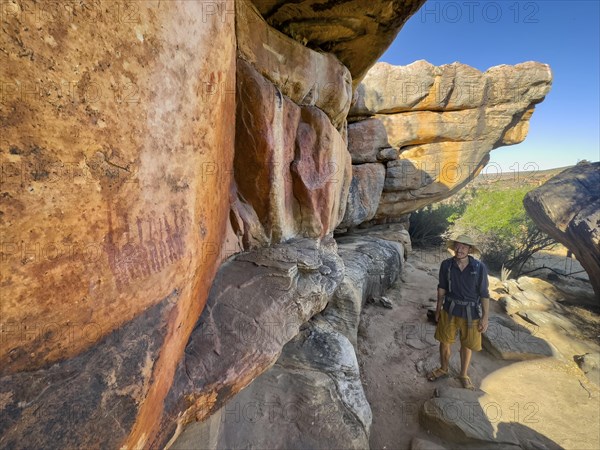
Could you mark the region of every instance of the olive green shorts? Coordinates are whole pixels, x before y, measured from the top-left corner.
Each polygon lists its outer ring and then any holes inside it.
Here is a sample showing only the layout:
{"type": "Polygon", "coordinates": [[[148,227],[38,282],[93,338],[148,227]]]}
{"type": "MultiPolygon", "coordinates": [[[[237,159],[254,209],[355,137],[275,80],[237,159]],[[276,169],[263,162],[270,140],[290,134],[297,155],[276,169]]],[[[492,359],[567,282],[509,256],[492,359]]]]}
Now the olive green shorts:
{"type": "Polygon", "coordinates": [[[479,320],[473,320],[470,328],[467,325],[467,319],[461,317],[451,316],[444,310],[442,310],[439,319],[434,336],[436,340],[446,344],[451,344],[455,342],[457,332],[460,332],[460,338],[461,346],[468,348],[474,351],[481,351],[482,347],[482,341],[481,334],[478,329],[479,320]]]}

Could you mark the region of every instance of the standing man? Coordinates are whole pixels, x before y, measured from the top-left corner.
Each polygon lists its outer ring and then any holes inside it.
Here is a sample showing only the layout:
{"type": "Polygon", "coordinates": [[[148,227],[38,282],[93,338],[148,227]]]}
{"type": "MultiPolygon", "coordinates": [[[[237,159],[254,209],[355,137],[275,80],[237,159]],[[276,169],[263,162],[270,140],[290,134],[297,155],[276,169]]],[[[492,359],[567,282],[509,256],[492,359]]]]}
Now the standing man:
{"type": "Polygon", "coordinates": [[[455,340],[456,334],[460,331],[460,343],[461,372],[458,378],[464,388],[471,389],[475,388],[468,375],[468,370],[472,352],[481,350],[481,334],[487,330],[489,319],[489,286],[487,270],[483,263],[468,253],[480,254],[473,240],[468,235],[461,235],[447,243],[447,247],[454,252],[454,257],[444,260],[440,267],[435,319],[437,324],[435,337],[440,343],[440,360],[441,366],[427,375],[428,381],[434,381],[448,376],[451,345],[455,340]]]}

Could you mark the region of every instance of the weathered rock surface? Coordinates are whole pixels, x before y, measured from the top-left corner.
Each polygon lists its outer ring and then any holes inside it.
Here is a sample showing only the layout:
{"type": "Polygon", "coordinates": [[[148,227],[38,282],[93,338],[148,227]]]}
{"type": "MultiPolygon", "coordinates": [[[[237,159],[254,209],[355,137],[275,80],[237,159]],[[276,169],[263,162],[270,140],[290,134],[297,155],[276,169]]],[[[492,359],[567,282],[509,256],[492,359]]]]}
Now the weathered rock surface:
{"type": "Polygon", "coordinates": [[[496,357],[511,360],[535,359],[546,356],[552,356],[556,362],[566,366],[574,366],[573,359],[579,364],[590,381],[596,382],[598,372],[593,371],[593,363],[588,365],[585,370],[582,366],[583,359],[576,356],[586,354],[591,356],[590,363],[598,351],[598,345],[588,343],[597,339],[597,315],[592,312],[597,309],[593,290],[588,282],[568,278],[562,279],[553,277],[553,283],[534,277],[521,277],[517,280],[509,280],[501,283],[502,287],[496,288],[496,292],[506,291],[508,295],[501,295],[498,303],[511,318],[494,317],[487,332],[484,336],[484,347],[496,357]]]}
{"type": "MultiPolygon", "coordinates": [[[[342,137],[322,111],[314,106],[299,106],[286,97],[244,60],[238,58],[237,75],[237,103],[235,175],[240,202],[255,211],[246,217],[256,217],[261,224],[237,223],[234,228],[248,242],[255,241],[264,243],[285,241],[297,236],[312,237],[321,237],[331,232],[343,218],[351,177],[351,160],[342,137]]],[[[239,205],[236,214],[241,217],[239,205]]]]}
{"type": "MultiPolygon", "coordinates": [[[[354,227],[373,219],[385,183],[387,204],[406,198],[430,202],[463,185],[468,177],[432,174],[431,164],[461,164],[470,157],[477,172],[485,163],[487,149],[523,140],[534,103],[541,101],[549,85],[548,67],[495,68],[483,74],[458,64],[436,68],[421,62],[402,70],[407,78],[429,85],[425,94],[388,76],[385,88],[401,92],[389,102],[359,88],[352,126],[346,127],[353,86],[361,77],[423,0],[254,1],[259,10],[244,0],[219,5],[215,13],[203,2],[137,3],[123,11],[131,20],[115,24],[114,17],[94,6],[74,6],[46,27],[19,3],[5,5],[2,30],[10,37],[3,51],[9,64],[1,64],[2,94],[2,214],[2,344],[0,351],[0,447],[15,448],[182,448],[195,441],[194,429],[178,437],[189,422],[206,420],[210,427],[199,439],[210,445],[239,445],[366,448],[372,415],[362,389],[354,350],[361,307],[366,299],[383,294],[398,274],[408,245],[405,230],[379,229],[407,246],[372,238],[344,236],[338,248],[330,236],[337,226],[354,227]],[[292,403],[312,413],[278,427],[278,434],[238,421],[221,434],[218,418],[227,401],[260,376],[239,398],[242,417],[258,402],[255,418],[270,419],[278,406],[288,420],[292,403]],[[235,252],[263,247],[228,259],[212,280],[220,263],[235,252]],[[465,157],[452,156],[461,140],[465,157]],[[407,109],[405,118],[386,116],[407,109]],[[531,86],[539,86],[543,94],[536,96],[531,86]],[[470,86],[465,99],[461,85],[470,86]]],[[[406,209],[379,205],[381,221],[396,220],[406,209]]]]}
{"type": "Polygon", "coordinates": [[[424,171],[417,170],[412,161],[405,159],[400,159],[389,162],[387,165],[384,187],[385,192],[393,192],[401,190],[416,190],[422,187],[422,186],[431,184],[435,181],[430,174],[424,171]]]}
{"type": "Polygon", "coordinates": [[[446,448],[433,442],[426,440],[418,438],[412,438],[410,450],[446,450],[446,448]]]}
{"type": "Polygon", "coordinates": [[[352,165],[352,180],[350,185],[347,204],[344,218],[338,228],[345,228],[354,227],[364,222],[371,220],[375,215],[384,185],[385,173],[385,168],[382,164],[374,163],[366,163],[368,164],[352,165]]]}
{"type": "Polygon", "coordinates": [[[371,410],[362,388],[359,369],[354,350],[348,339],[340,333],[335,331],[326,323],[313,322],[285,347],[277,363],[229,402],[221,413],[230,418],[234,410],[240,411],[241,420],[222,422],[218,448],[304,448],[327,449],[331,448],[360,449],[368,448],[368,438],[372,419],[371,410]]]}
{"type": "Polygon", "coordinates": [[[297,235],[312,237],[322,237],[332,232],[344,217],[352,174],[351,157],[341,136],[321,111],[314,107],[303,107],[295,141],[295,158],[291,165],[291,172],[294,198],[298,201],[300,209],[298,218],[299,228],[297,235]]]}
{"type": "MultiPolygon", "coordinates": [[[[424,61],[418,61],[408,66],[398,67],[379,62],[369,71],[355,93],[354,105],[349,112],[354,121],[350,126],[359,130],[367,126],[361,123],[368,121],[368,129],[381,129],[373,121],[380,121],[387,132],[387,143],[399,153],[399,159],[387,163],[385,187],[375,219],[380,220],[397,217],[452,195],[476,176],[489,161],[489,152],[498,147],[522,142],[527,134],[529,121],[535,105],[543,100],[550,88],[552,77],[548,66],[540,63],[528,62],[512,66],[496,66],[483,73],[471,67],[458,63],[436,67],[424,61]]],[[[373,148],[386,141],[384,135],[379,130],[374,141],[365,143],[365,139],[357,139],[356,149],[349,145],[351,152],[372,158],[373,148]]]]}
{"type": "Polygon", "coordinates": [[[443,387],[435,390],[433,397],[425,402],[419,414],[419,420],[421,425],[441,438],[452,448],[460,447],[465,448],[492,449],[538,449],[557,450],[563,447],[544,435],[518,422],[499,420],[499,414],[500,404],[490,396],[480,391],[471,391],[466,389],[449,387],[443,387]]]}
{"type": "Polygon", "coordinates": [[[204,422],[195,422],[186,427],[179,436],[175,442],[169,448],[175,450],[215,449],[217,448],[220,430],[222,421],[232,420],[238,423],[242,420],[242,413],[238,409],[228,416],[227,414],[223,417],[221,409],[209,416],[204,422]]]}
{"type": "Polygon", "coordinates": [[[356,90],[350,116],[369,116],[377,114],[388,114],[412,111],[428,111],[459,110],[475,108],[481,105],[484,96],[485,84],[484,75],[476,69],[460,63],[454,63],[449,65],[435,66],[424,60],[420,60],[405,66],[394,66],[384,62],[375,64],[367,73],[362,82],[356,90]]]}
{"type": "Polygon", "coordinates": [[[482,334],[483,348],[496,357],[500,359],[509,360],[525,360],[546,357],[554,356],[553,348],[546,341],[535,336],[535,326],[530,329],[520,325],[509,318],[503,316],[492,314],[489,321],[489,327],[486,333],[482,334]]]}
{"type": "Polygon", "coordinates": [[[483,395],[482,391],[469,390],[460,388],[444,387],[435,390],[434,396],[425,402],[420,412],[419,419],[422,426],[448,441],[462,444],[477,443],[481,445],[488,443],[506,444],[517,446],[519,442],[515,434],[509,431],[495,435],[495,431],[479,401],[479,397],[483,395]]]}
{"type": "MultiPolygon", "coordinates": [[[[204,448],[208,442],[218,442],[218,448],[367,448],[371,419],[371,410],[363,392],[355,351],[357,329],[361,307],[367,298],[383,294],[394,281],[402,268],[402,248],[399,244],[368,237],[344,237],[337,246],[345,268],[344,277],[324,311],[316,316],[284,347],[280,357],[272,367],[224,405],[218,413],[222,418],[215,431],[214,419],[188,426],[179,440],[175,441],[173,448],[183,448],[184,442],[193,442],[196,447],[204,448]]],[[[206,344],[201,347],[209,356],[214,350],[214,345],[206,344]]],[[[263,341],[256,343],[256,351],[263,349],[263,341]]],[[[205,415],[195,415],[201,421],[205,415]]],[[[217,398],[216,405],[223,405],[217,398]]],[[[270,260],[271,254],[263,255],[270,260]]]]}
{"type": "Polygon", "coordinates": [[[545,311],[525,310],[517,311],[517,315],[529,323],[533,325],[538,329],[540,327],[548,328],[549,327],[559,331],[565,332],[571,334],[576,332],[577,330],[576,326],[566,318],[562,316],[559,312],[553,313],[545,311]]]}
{"type": "Polygon", "coordinates": [[[522,310],[547,310],[552,308],[552,302],[543,295],[535,291],[528,290],[528,291],[514,293],[510,296],[504,296],[500,298],[499,303],[508,314],[513,314],[522,310]]]}
{"type": "Polygon", "coordinates": [[[233,17],[205,16],[201,2],[132,3],[105,9],[94,3],[48,4],[15,2],[2,5],[2,100],[0,105],[2,176],[2,257],[0,263],[2,278],[0,367],[2,408],[0,448],[94,448],[143,447],[158,429],[163,400],[192,329],[200,314],[218,264],[219,250],[229,213],[228,198],[233,151],[235,110],[234,97],[213,88],[235,85],[235,41],[233,17]],[[207,173],[208,164],[218,170],[207,173]]]}
{"type": "Polygon", "coordinates": [[[270,81],[285,95],[298,105],[317,106],[326,113],[337,129],[345,121],[352,99],[352,82],[350,72],[333,54],[314,51],[269,26],[249,0],[236,0],[236,34],[238,45],[238,56],[251,64],[262,75],[270,81]]]}
{"type": "Polygon", "coordinates": [[[240,254],[224,264],[217,274],[205,309],[191,336],[175,375],[175,381],[166,399],[163,426],[153,445],[160,447],[167,442],[174,442],[184,426],[194,420],[202,421],[219,409],[235,394],[275,363],[284,345],[297,335],[302,325],[325,307],[344,276],[343,262],[337,254],[335,241],[326,239],[322,242],[304,239],[240,254]]]}
{"type": "Polygon", "coordinates": [[[269,24],[287,35],[311,48],[333,53],[350,71],[354,80],[359,80],[393,41],[398,32],[411,15],[415,13],[425,0],[360,0],[323,2],[318,0],[298,0],[291,2],[280,0],[252,0],[269,24]]]}
{"type": "Polygon", "coordinates": [[[350,235],[337,238],[339,255],[343,258],[346,270],[343,278],[326,309],[319,316],[332,325],[336,331],[341,332],[352,344],[356,348],[358,326],[362,309],[366,300],[383,295],[393,283],[402,269],[404,260],[404,248],[400,243],[386,240],[371,236],[363,236],[350,235]]]}
{"type": "Polygon", "coordinates": [[[404,223],[388,223],[386,224],[368,224],[363,228],[353,228],[349,235],[358,236],[366,236],[375,237],[386,240],[399,243],[403,246],[404,252],[404,260],[412,250],[410,235],[404,223]]]}
{"type": "Polygon", "coordinates": [[[382,149],[378,152],[377,159],[382,162],[386,162],[391,161],[398,159],[398,151],[395,149],[391,147],[387,147],[382,149]]]}
{"type": "Polygon", "coordinates": [[[352,157],[352,164],[373,163],[380,162],[379,155],[380,151],[390,147],[386,130],[381,121],[376,119],[368,119],[357,122],[348,125],[348,149],[352,157]]]}
{"type": "Polygon", "coordinates": [[[507,313],[511,315],[515,313],[535,311],[554,311],[559,315],[566,315],[562,305],[574,305],[583,306],[594,311],[599,308],[591,285],[589,281],[560,276],[553,272],[549,272],[545,274],[548,279],[552,278],[552,282],[539,278],[523,276],[516,280],[508,280],[502,284],[508,295],[504,295],[499,298],[499,303],[507,313]]]}
{"type": "Polygon", "coordinates": [[[529,192],[524,199],[524,205],[527,212],[541,229],[571,250],[588,274],[597,298],[600,298],[600,162],[579,164],[558,174],[543,185],[529,192]]]}

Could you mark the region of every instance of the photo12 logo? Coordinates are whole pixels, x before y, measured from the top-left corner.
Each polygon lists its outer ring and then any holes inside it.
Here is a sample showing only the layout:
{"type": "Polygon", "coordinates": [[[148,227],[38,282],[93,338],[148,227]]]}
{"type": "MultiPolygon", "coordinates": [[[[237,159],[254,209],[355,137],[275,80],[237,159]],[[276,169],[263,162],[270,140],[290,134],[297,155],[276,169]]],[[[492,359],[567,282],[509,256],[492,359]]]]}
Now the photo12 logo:
{"type": "Polygon", "coordinates": [[[513,23],[532,24],[539,23],[539,14],[540,10],[539,3],[530,1],[496,2],[488,2],[466,1],[462,2],[452,1],[434,1],[432,2],[426,2],[420,10],[420,18],[422,23],[430,22],[439,23],[475,23],[479,22],[492,23],[497,23],[501,21],[509,21],[513,23]]]}
{"type": "Polygon", "coordinates": [[[112,1],[94,0],[83,2],[76,0],[44,1],[24,0],[25,1],[0,0],[0,18],[2,22],[9,22],[15,20],[25,23],[33,24],[37,27],[51,26],[58,23],[93,24],[102,21],[117,24],[139,24],[141,20],[140,15],[140,6],[145,2],[135,1],[112,1]]]}

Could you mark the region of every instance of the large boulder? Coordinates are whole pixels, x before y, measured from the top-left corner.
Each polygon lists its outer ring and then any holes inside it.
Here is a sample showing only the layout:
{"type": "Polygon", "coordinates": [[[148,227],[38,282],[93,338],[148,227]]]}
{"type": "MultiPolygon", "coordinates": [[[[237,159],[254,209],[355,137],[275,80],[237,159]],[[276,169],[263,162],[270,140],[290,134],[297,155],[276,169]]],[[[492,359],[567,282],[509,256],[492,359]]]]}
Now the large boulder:
{"type": "Polygon", "coordinates": [[[512,66],[496,66],[484,72],[459,63],[436,67],[423,60],[407,66],[393,66],[386,63],[377,63],[367,74],[355,93],[354,105],[349,112],[353,122],[349,128],[380,130],[382,124],[386,132],[377,131],[377,138],[370,141],[360,135],[355,139],[349,139],[349,149],[357,162],[373,157],[376,148],[388,143],[398,154],[398,158],[387,163],[384,190],[375,219],[381,221],[402,216],[426,205],[451,196],[475,177],[488,162],[490,151],[498,147],[522,142],[527,134],[529,120],[536,104],[542,101],[550,89],[552,77],[549,67],[542,63],[528,62],[512,66]]]}
{"type": "Polygon", "coordinates": [[[329,238],[322,241],[302,239],[259,249],[238,255],[222,265],[215,279],[206,307],[195,328],[185,349],[185,354],[179,363],[175,375],[175,380],[165,400],[165,411],[162,417],[162,425],[152,445],[161,448],[168,442],[174,442],[185,426],[192,421],[203,421],[222,407],[232,397],[275,363],[285,344],[292,340],[307,321],[325,308],[344,276],[343,260],[338,256],[336,242],[329,238]]]}
{"type": "MultiPolygon", "coordinates": [[[[367,448],[372,416],[362,385],[356,355],[357,330],[362,307],[367,299],[383,294],[396,279],[402,267],[402,245],[373,237],[342,237],[337,247],[345,268],[343,276],[325,310],[304,325],[298,334],[297,321],[298,315],[285,310],[290,294],[281,292],[282,299],[275,301],[270,288],[264,302],[271,313],[256,316],[250,308],[247,296],[259,286],[245,283],[245,289],[236,288],[242,280],[227,278],[233,286],[219,285],[219,276],[215,293],[225,291],[220,300],[229,303],[233,292],[239,291],[239,303],[232,309],[237,315],[215,317],[212,306],[207,307],[202,331],[195,332],[187,350],[186,370],[181,372],[182,381],[193,380],[198,386],[194,414],[187,414],[188,418],[195,419],[172,444],[174,449],[198,448],[367,448]],[[261,375],[263,365],[259,361],[292,335],[296,335],[284,347],[276,363],[261,375]],[[207,387],[213,384],[212,372],[220,374],[220,382],[227,384],[212,393],[207,387]],[[258,376],[256,380],[228,401],[249,379],[258,376]],[[241,333],[243,322],[249,328],[245,335],[241,333]],[[251,333],[260,327],[263,332],[251,333]]],[[[317,267],[321,253],[310,253],[310,241],[303,240],[291,246],[280,245],[274,250],[263,250],[236,259],[250,260],[285,270],[282,251],[295,249],[301,273],[309,267],[317,267]],[[269,263],[273,256],[279,262],[269,263]]],[[[327,278],[339,280],[337,268],[328,264],[334,269],[327,278]]],[[[301,304],[323,305],[321,300],[310,304],[305,296],[301,304]]],[[[283,277],[280,283],[285,284],[290,279],[283,277]]],[[[322,266],[318,272],[326,272],[322,266]]]]}
{"type": "Polygon", "coordinates": [[[356,236],[364,236],[375,237],[386,240],[400,243],[404,250],[404,259],[406,259],[408,255],[412,250],[410,235],[407,229],[409,224],[402,222],[403,223],[397,222],[380,224],[366,223],[362,224],[360,228],[354,228],[350,231],[348,231],[349,235],[356,236]]]}
{"type": "Polygon", "coordinates": [[[217,448],[242,448],[329,449],[333,448],[354,449],[367,449],[372,417],[372,413],[361,383],[359,367],[353,346],[344,335],[336,331],[326,322],[314,321],[285,347],[277,363],[227,404],[220,414],[231,417],[233,411],[240,410],[241,421],[226,420],[222,422],[217,448]]]}
{"type": "Polygon", "coordinates": [[[337,238],[339,253],[345,263],[345,274],[329,304],[320,316],[348,339],[356,349],[357,345],[357,334],[361,311],[366,300],[381,296],[391,286],[402,269],[404,264],[404,249],[402,244],[371,236],[348,235],[337,238]]]}
{"type": "Polygon", "coordinates": [[[351,159],[343,138],[324,112],[314,106],[299,106],[286,96],[247,62],[238,57],[237,68],[237,99],[236,148],[234,163],[235,179],[240,199],[235,209],[239,218],[246,210],[253,211],[245,216],[249,219],[234,226],[247,242],[254,241],[261,244],[283,242],[297,236],[320,238],[331,232],[343,220],[351,177],[351,159]],[[254,217],[260,223],[251,223],[254,217]]]}
{"type": "Polygon", "coordinates": [[[425,402],[419,413],[419,422],[425,429],[434,433],[448,442],[463,444],[477,444],[478,449],[491,444],[504,444],[508,449],[511,444],[517,448],[519,440],[511,430],[496,433],[488,417],[488,410],[487,405],[481,405],[479,400],[484,393],[480,391],[449,387],[435,389],[433,397],[425,402]]]}
{"type": "Polygon", "coordinates": [[[482,104],[486,85],[484,75],[480,71],[465,64],[457,63],[437,67],[422,59],[405,66],[396,66],[383,62],[375,64],[367,73],[355,93],[350,116],[369,116],[377,114],[388,114],[412,111],[425,111],[462,110],[477,107],[482,104]]]}
{"type": "MultiPolygon", "coordinates": [[[[537,449],[558,450],[564,447],[543,434],[518,420],[507,420],[505,416],[509,415],[495,398],[480,391],[449,387],[435,389],[433,397],[425,402],[419,414],[420,424],[427,430],[428,434],[432,432],[444,441],[451,448],[467,448],[508,450],[537,449]]],[[[422,448],[436,449],[435,445],[422,448]]],[[[532,403],[537,409],[538,404],[532,403]]]]}
{"type": "Polygon", "coordinates": [[[222,89],[235,83],[235,40],[233,15],[206,15],[203,2],[134,2],[104,9],[99,3],[75,2],[68,5],[16,2],[2,4],[2,98],[0,106],[2,175],[1,251],[2,299],[0,360],[1,448],[143,448],[159,430],[163,402],[191,332],[203,308],[220,259],[219,255],[228,220],[234,137],[235,98],[222,89]]]}
{"type": "MultiPolygon", "coordinates": [[[[545,340],[535,336],[536,325],[530,328],[520,325],[508,317],[492,314],[490,318],[488,331],[482,335],[482,341],[483,347],[490,353],[499,359],[510,360],[526,360],[554,356],[556,351],[545,340]]],[[[534,317],[542,318],[534,313],[534,317]]]]}
{"type": "Polygon", "coordinates": [[[425,0],[356,0],[344,1],[296,0],[292,2],[281,0],[252,0],[260,12],[271,26],[311,48],[332,53],[349,69],[354,80],[359,80],[393,41],[399,31],[411,15],[415,13],[425,0]]]}
{"type": "Polygon", "coordinates": [[[357,122],[348,125],[348,149],[351,154],[353,164],[374,163],[380,161],[380,152],[385,149],[390,147],[388,140],[388,135],[386,129],[379,119],[368,119],[357,122]]]}
{"type": "Polygon", "coordinates": [[[588,274],[597,298],[600,298],[600,162],[594,163],[581,163],[560,173],[526,195],[523,202],[527,212],[542,230],[571,250],[588,274]]]}

